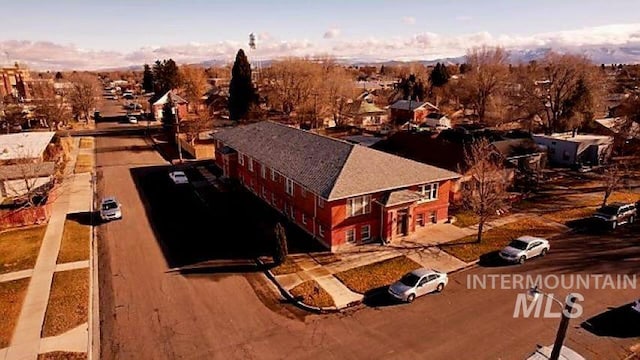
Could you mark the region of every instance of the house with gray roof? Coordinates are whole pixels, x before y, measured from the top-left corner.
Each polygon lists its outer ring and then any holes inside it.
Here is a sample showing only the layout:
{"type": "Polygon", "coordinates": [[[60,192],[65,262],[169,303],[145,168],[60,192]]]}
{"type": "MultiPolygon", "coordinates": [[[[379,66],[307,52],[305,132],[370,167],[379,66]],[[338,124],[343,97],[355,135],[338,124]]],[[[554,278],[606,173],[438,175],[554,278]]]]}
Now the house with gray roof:
{"type": "Polygon", "coordinates": [[[460,177],[457,173],[355,144],[272,122],[265,121],[218,131],[213,134],[216,147],[216,162],[226,177],[238,180],[243,186],[289,218],[293,222],[333,251],[349,246],[377,240],[390,241],[411,234],[416,228],[448,220],[449,194],[452,181],[460,177]]]}

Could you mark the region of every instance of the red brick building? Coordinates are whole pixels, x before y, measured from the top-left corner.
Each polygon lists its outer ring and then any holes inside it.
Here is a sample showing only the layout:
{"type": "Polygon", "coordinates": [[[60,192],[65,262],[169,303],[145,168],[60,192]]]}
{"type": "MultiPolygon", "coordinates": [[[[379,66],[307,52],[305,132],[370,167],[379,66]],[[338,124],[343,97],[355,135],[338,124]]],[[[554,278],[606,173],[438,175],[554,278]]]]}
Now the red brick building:
{"type": "Polygon", "coordinates": [[[276,209],[327,247],[333,251],[350,244],[358,244],[378,240],[392,241],[412,233],[416,228],[448,220],[449,194],[452,181],[460,177],[457,173],[343,141],[271,122],[260,122],[219,131],[213,135],[216,142],[216,162],[226,177],[237,179],[249,190],[276,209]]]}
{"type": "Polygon", "coordinates": [[[389,106],[390,112],[389,119],[397,125],[403,124],[411,120],[411,123],[417,125],[425,122],[428,114],[435,112],[439,112],[439,108],[428,102],[403,100],[399,100],[389,106]]]}

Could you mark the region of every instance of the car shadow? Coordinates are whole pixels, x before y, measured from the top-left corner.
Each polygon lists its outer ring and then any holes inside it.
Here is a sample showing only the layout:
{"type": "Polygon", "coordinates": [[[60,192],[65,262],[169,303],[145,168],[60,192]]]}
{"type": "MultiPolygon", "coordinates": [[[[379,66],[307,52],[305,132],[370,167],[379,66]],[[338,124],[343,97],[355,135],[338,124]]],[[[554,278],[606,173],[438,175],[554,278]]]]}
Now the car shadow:
{"type": "Polygon", "coordinates": [[[631,338],[640,336],[640,314],[631,308],[633,304],[628,304],[615,308],[610,308],[606,311],[591,318],[581,323],[581,327],[595,335],[602,336],[620,338],[631,338]]]}
{"type": "Polygon", "coordinates": [[[82,225],[89,225],[87,226],[93,225],[99,223],[99,211],[92,212],[83,212],[71,213],[67,215],[67,219],[78,223],[82,225]]]}
{"type": "Polygon", "coordinates": [[[499,251],[493,251],[488,253],[481,255],[479,259],[478,265],[484,267],[500,267],[511,266],[512,264],[502,259],[499,255],[499,251]]]}
{"type": "Polygon", "coordinates": [[[382,286],[368,291],[364,294],[362,303],[367,306],[372,307],[384,307],[398,305],[403,303],[392,297],[388,292],[388,286],[382,286]]]}

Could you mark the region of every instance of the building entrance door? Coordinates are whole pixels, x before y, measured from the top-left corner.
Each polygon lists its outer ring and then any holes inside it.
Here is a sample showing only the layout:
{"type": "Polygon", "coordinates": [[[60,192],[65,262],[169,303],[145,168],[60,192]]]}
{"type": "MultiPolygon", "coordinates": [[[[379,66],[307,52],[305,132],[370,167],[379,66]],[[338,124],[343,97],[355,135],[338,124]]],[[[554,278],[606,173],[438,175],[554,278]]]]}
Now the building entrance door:
{"type": "Polygon", "coordinates": [[[408,210],[406,209],[402,209],[397,211],[396,220],[396,234],[399,235],[404,236],[408,234],[408,210]]]}

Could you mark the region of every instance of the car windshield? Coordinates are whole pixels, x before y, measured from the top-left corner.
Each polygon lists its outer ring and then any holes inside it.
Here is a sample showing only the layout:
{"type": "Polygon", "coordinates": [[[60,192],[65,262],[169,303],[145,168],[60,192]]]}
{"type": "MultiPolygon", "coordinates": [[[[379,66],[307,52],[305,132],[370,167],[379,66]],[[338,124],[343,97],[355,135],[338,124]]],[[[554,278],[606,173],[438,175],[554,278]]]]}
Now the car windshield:
{"type": "Polygon", "coordinates": [[[509,247],[512,247],[517,249],[522,250],[526,249],[528,245],[529,244],[525,242],[520,240],[515,239],[517,240],[513,240],[509,245],[509,247]]]}
{"type": "Polygon", "coordinates": [[[616,215],[618,211],[618,207],[610,206],[604,206],[599,209],[598,212],[608,215],[616,215]]]}
{"type": "Polygon", "coordinates": [[[109,210],[118,208],[117,207],[117,203],[113,201],[107,201],[109,202],[104,202],[102,205],[102,209],[105,210],[109,210]]]}
{"type": "Polygon", "coordinates": [[[415,286],[419,280],[420,278],[414,274],[413,273],[409,273],[402,277],[400,281],[403,284],[407,286],[415,286]]]}

